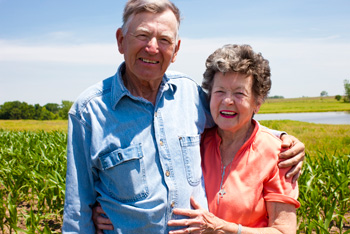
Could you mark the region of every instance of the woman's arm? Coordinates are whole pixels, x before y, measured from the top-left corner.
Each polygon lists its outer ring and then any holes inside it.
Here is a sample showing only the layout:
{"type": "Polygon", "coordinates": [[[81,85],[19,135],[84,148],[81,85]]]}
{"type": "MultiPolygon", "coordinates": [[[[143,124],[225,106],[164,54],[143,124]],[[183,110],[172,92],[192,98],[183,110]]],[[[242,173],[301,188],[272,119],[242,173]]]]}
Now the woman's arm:
{"type": "MultiPolygon", "coordinates": [[[[295,234],[296,232],[297,221],[296,220],[296,209],[294,205],[285,203],[273,202],[266,202],[269,218],[269,222],[268,227],[264,228],[258,228],[242,227],[242,231],[241,234],[257,234],[255,233],[264,234],[282,234],[280,233],[287,234],[295,234]]],[[[232,233],[237,233],[236,231],[232,233]]]]}
{"type": "MultiPolygon", "coordinates": [[[[205,210],[200,208],[198,204],[191,197],[191,203],[195,210],[181,209],[174,209],[174,213],[178,215],[183,215],[189,217],[189,219],[175,220],[168,221],[168,226],[186,226],[188,227],[180,230],[170,231],[169,234],[198,233],[216,233],[239,234],[239,226],[238,224],[225,221],[217,217],[211,213],[205,210]]],[[[296,210],[295,205],[276,202],[267,202],[267,209],[269,217],[269,226],[260,228],[242,227],[240,234],[257,234],[255,233],[264,234],[296,234],[296,210]]]]}

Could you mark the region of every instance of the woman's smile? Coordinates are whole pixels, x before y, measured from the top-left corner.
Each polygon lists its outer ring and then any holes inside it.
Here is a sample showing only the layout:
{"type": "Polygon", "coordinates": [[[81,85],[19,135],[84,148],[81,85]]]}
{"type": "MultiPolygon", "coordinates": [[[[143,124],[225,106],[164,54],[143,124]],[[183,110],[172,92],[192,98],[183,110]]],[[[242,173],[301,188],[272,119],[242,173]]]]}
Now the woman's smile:
{"type": "Polygon", "coordinates": [[[220,114],[223,118],[233,118],[238,115],[237,114],[237,113],[233,111],[227,110],[222,110],[221,109],[220,114]]]}

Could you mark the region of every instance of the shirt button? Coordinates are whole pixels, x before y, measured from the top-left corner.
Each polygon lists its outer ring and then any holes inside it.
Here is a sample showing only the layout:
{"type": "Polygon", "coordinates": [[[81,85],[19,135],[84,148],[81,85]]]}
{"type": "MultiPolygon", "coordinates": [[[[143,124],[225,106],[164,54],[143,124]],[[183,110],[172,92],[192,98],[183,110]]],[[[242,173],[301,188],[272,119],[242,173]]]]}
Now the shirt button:
{"type": "Polygon", "coordinates": [[[160,145],[163,146],[164,145],[163,141],[160,141],[160,145]]]}
{"type": "Polygon", "coordinates": [[[171,176],[170,175],[170,171],[168,169],[165,174],[166,174],[167,177],[171,176]]]}
{"type": "Polygon", "coordinates": [[[175,203],[174,200],[171,204],[171,208],[174,208],[175,207],[175,203]]]}

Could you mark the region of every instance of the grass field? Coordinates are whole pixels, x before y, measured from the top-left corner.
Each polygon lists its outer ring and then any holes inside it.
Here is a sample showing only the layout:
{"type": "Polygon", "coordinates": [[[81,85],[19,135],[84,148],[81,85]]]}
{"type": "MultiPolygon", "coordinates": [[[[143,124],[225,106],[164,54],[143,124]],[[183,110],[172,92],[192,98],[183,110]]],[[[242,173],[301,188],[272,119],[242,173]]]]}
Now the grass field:
{"type": "MultiPolygon", "coordinates": [[[[0,120],[0,233],[60,233],[64,200],[67,129],[67,121],[40,121],[28,120],[8,121],[0,120]]],[[[301,140],[305,145],[307,154],[299,182],[300,195],[299,199],[301,206],[297,211],[299,228],[298,233],[337,233],[350,234],[350,125],[336,125],[316,124],[286,120],[260,122],[264,125],[271,128],[285,131],[301,140]]],[[[281,100],[288,101],[283,104],[280,100],[269,102],[263,105],[288,105],[290,109],[299,110],[298,106],[302,100],[294,101],[286,99],[281,100]]],[[[322,101],[316,98],[309,102],[305,101],[305,106],[320,106],[313,110],[325,111],[318,103],[322,101]]],[[[329,99],[330,103],[334,101],[329,99]]],[[[344,105],[340,102],[340,106],[344,105]]]]}
{"type": "Polygon", "coordinates": [[[38,120],[0,120],[0,129],[6,130],[25,131],[37,131],[41,130],[49,132],[50,131],[62,131],[67,132],[68,124],[67,120],[42,120],[44,121],[38,120]]]}
{"type": "Polygon", "coordinates": [[[333,97],[316,97],[312,98],[303,98],[281,99],[267,99],[260,109],[259,113],[263,114],[264,113],[288,113],[309,112],[318,112],[341,111],[350,111],[350,103],[345,103],[342,101],[338,101],[333,97]]]}
{"type": "Polygon", "coordinates": [[[307,123],[298,121],[286,120],[268,120],[264,121],[260,121],[261,124],[272,129],[282,130],[287,132],[287,133],[296,137],[305,144],[306,151],[311,157],[318,156],[320,152],[326,152],[331,155],[350,155],[350,125],[333,125],[321,124],[307,123]]]}

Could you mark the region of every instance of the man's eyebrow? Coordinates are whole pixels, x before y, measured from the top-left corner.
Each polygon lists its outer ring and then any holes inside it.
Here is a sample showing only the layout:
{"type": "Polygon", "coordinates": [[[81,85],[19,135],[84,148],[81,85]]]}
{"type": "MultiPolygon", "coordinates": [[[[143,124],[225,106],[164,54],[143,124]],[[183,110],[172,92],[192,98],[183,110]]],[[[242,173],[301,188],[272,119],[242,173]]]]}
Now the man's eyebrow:
{"type": "Polygon", "coordinates": [[[139,27],[135,29],[135,32],[143,32],[150,33],[150,30],[147,28],[143,27],[139,27]]]}

